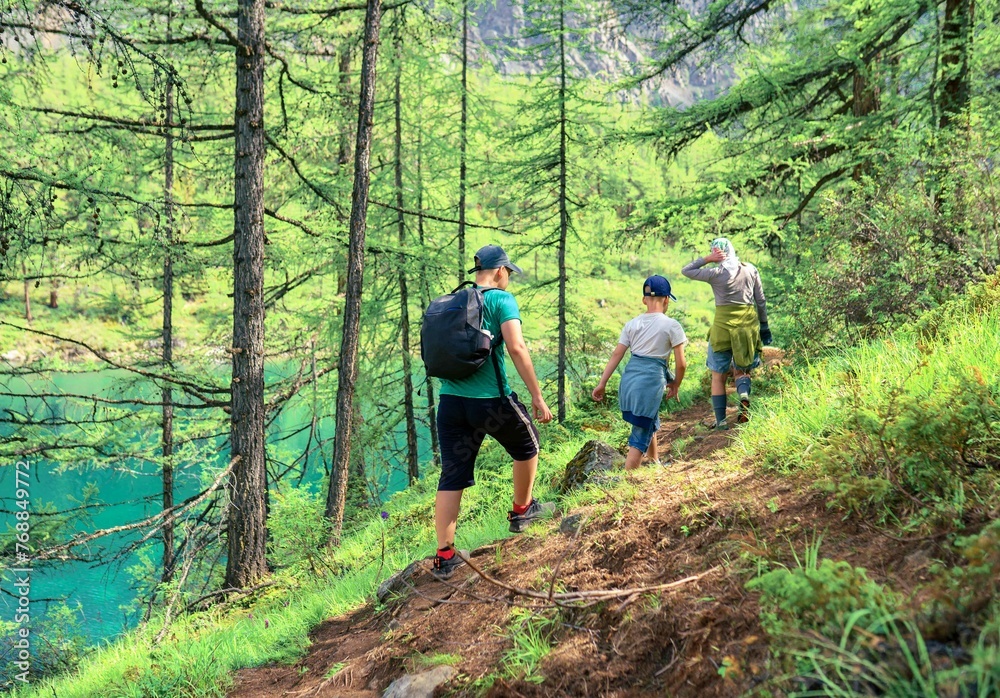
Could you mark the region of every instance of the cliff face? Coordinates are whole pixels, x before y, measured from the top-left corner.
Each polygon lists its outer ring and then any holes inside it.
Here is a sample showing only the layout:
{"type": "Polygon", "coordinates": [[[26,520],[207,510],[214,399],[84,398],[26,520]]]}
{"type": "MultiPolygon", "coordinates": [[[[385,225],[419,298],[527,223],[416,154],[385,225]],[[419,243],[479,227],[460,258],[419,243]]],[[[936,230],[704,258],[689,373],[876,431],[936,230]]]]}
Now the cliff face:
{"type": "MultiPolygon", "coordinates": [[[[582,19],[571,17],[568,23],[571,27],[581,28],[586,37],[585,47],[570,50],[570,61],[577,75],[596,76],[609,83],[648,71],[651,65],[650,42],[655,39],[656,30],[633,26],[623,28],[611,7],[605,5],[601,13],[605,19],[593,26],[581,27],[582,19]]],[[[540,40],[528,38],[532,29],[525,17],[522,3],[517,0],[496,0],[477,9],[470,19],[470,41],[481,48],[480,58],[492,62],[501,74],[510,75],[540,73],[544,68],[541,59],[525,56],[540,40]]],[[[699,100],[712,98],[725,91],[736,79],[729,64],[698,65],[692,61],[681,68],[650,79],[638,92],[655,104],[683,107],[699,100]]]]}

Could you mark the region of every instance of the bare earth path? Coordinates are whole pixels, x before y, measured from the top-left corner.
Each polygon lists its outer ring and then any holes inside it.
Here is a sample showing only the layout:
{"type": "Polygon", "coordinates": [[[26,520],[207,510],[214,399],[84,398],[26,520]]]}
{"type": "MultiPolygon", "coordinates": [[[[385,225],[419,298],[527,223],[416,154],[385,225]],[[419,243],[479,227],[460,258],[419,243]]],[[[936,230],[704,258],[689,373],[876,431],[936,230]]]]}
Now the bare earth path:
{"type": "Polygon", "coordinates": [[[663,455],[679,440],[687,446],[674,462],[625,476],[638,492],[632,501],[618,501],[610,490],[606,502],[561,514],[580,517],[584,524],[579,536],[560,531],[561,519],[536,526],[531,532],[472,551],[472,562],[506,586],[547,590],[555,569],[560,591],[625,589],[663,584],[704,573],[699,579],[656,594],[638,594],[560,613],[551,637],[553,648],[535,671],[542,683],[527,681],[514,671],[485,688],[482,677],[498,673],[512,647],[509,601],[526,602],[464,567],[447,587],[430,577],[428,560],[413,578],[413,592],[379,609],[370,604],[346,616],[328,619],[313,630],[311,650],[297,664],[260,667],[239,672],[229,698],[298,697],[378,697],[395,678],[427,667],[420,659],[444,654],[460,673],[439,695],[538,696],[741,696],[768,677],[768,641],[759,624],[757,597],[743,588],[761,558],[791,561],[793,547],[799,553],[816,532],[823,533],[822,555],[864,566],[876,581],[892,580],[896,588],[913,589],[920,581],[933,553],[933,541],[903,543],[842,518],[842,512],[827,510],[825,498],[800,481],[735,466],[719,467],[721,453],[732,436],[709,431],[710,409],[701,403],[665,419],[658,437],[663,455]]]}

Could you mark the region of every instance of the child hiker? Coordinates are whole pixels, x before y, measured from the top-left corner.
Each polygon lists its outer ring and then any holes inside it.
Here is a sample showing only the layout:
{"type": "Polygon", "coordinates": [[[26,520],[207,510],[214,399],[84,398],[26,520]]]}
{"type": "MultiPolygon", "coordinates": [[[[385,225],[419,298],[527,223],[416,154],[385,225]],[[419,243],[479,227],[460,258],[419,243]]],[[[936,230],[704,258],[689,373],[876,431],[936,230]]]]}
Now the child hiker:
{"type": "Polygon", "coordinates": [[[684,348],[687,338],[680,324],[665,314],[671,298],[671,286],[666,278],[656,275],[648,278],[643,285],[643,303],[648,310],[626,323],[615,348],[592,395],[595,401],[603,400],[608,380],[621,361],[627,350],[631,350],[631,357],[622,375],[619,392],[619,404],[624,420],[633,425],[625,465],[626,470],[639,467],[644,452],[653,462],[658,460],[657,444],[655,436],[660,426],[659,409],[665,387],[668,399],[676,397],[686,369],[684,348]],[[670,352],[674,353],[676,377],[671,376],[668,366],[670,352]]]}
{"type": "Polygon", "coordinates": [[[740,404],[737,422],[742,423],[748,420],[751,386],[750,372],[759,365],[762,346],[773,342],[768,325],[765,299],[758,270],[751,264],[740,262],[730,241],[725,238],[717,238],[711,242],[709,255],[692,261],[681,270],[685,277],[710,283],[714,292],[716,308],[714,320],[708,338],[707,366],[712,373],[711,400],[718,430],[729,429],[726,419],[726,377],[732,372],[740,404]],[[715,262],[718,266],[711,268],[703,268],[706,264],[715,262]]]}

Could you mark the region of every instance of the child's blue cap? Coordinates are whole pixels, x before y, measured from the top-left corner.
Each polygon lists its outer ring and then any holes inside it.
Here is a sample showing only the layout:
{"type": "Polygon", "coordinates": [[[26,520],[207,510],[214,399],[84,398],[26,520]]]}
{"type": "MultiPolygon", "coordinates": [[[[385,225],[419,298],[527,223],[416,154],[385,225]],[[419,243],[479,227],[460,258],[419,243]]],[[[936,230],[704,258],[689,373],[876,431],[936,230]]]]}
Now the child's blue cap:
{"type": "Polygon", "coordinates": [[[651,297],[668,297],[676,301],[677,299],[671,294],[671,286],[669,282],[665,277],[659,275],[655,275],[646,279],[643,288],[643,295],[651,297]]]}

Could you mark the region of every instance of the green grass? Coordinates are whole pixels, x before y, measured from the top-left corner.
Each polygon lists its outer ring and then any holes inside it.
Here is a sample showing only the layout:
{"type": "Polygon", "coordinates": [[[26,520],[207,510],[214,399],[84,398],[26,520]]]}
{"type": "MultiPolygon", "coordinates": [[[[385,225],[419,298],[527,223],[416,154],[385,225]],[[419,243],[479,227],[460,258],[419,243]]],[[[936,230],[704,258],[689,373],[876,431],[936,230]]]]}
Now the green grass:
{"type": "Polygon", "coordinates": [[[422,668],[440,666],[455,665],[461,663],[463,660],[461,656],[457,654],[441,653],[435,653],[429,655],[417,654],[414,658],[414,663],[417,667],[422,668]]]}
{"type": "Polygon", "coordinates": [[[501,670],[504,675],[513,679],[521,679],[534,683],[541,683],[545,678],[538,673],[539,664],[553,649],[552,634],[558,622],[543,614],[526,609],[514,608],[511,613],[508,626],[511,648],[505,652],[501,660],[501,670]]]}

